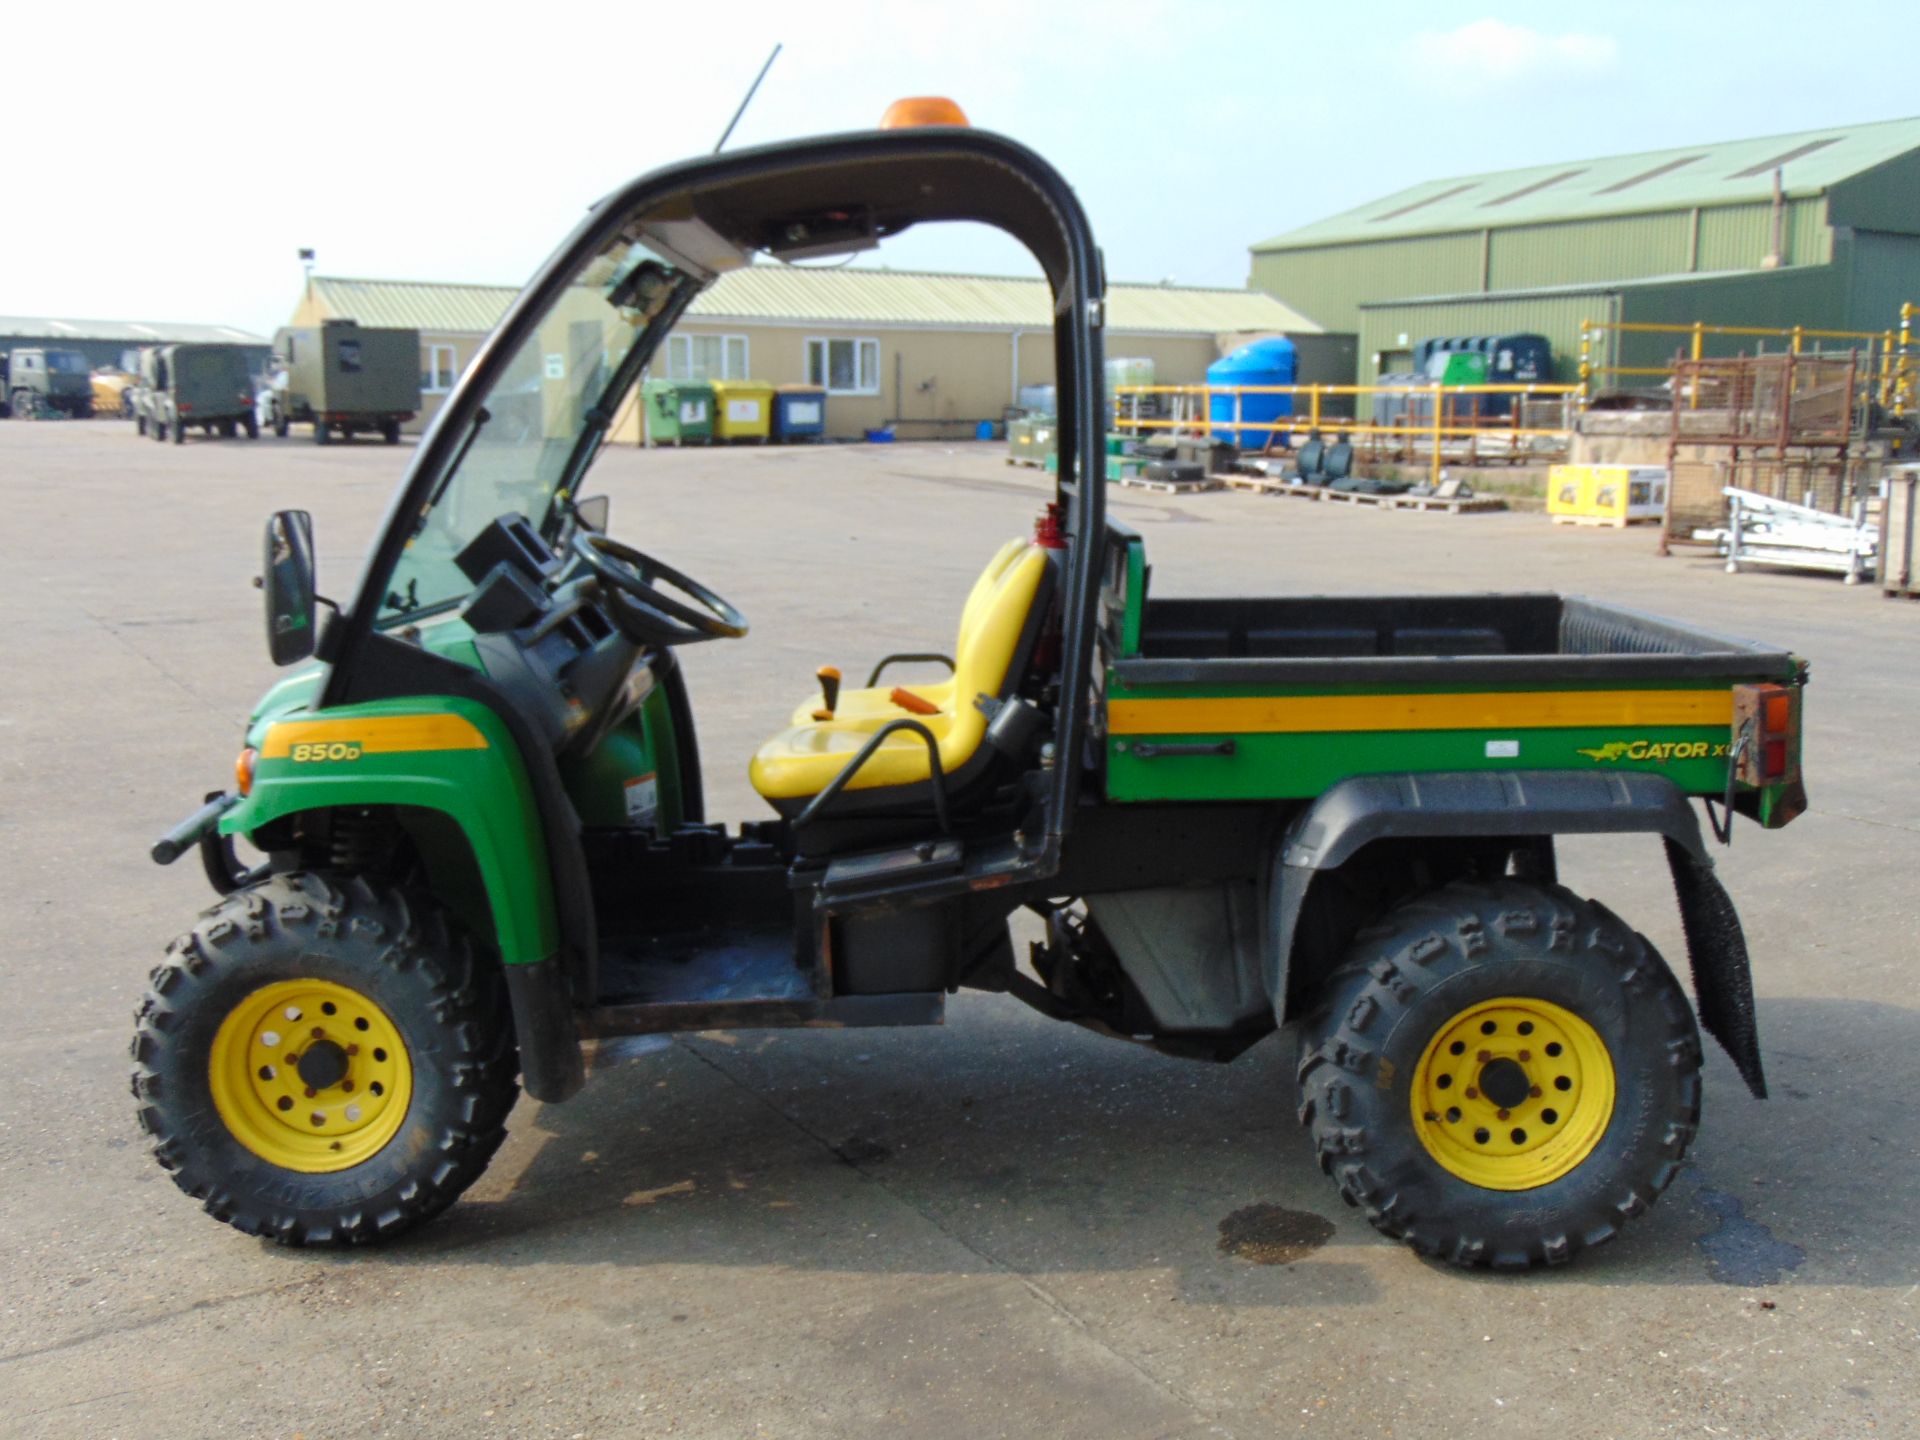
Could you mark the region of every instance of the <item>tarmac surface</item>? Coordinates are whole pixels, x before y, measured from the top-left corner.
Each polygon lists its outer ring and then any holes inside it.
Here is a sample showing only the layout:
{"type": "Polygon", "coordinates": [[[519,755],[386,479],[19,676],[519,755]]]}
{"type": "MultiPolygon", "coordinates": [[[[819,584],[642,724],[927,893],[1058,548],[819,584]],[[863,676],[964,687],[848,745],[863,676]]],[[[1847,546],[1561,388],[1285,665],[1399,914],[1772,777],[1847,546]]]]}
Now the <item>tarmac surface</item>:
{"type": "MultiPolygon", "coordinates": [[[[208,1220],[147,1157],[126,1085],[132,1008],[163,945],[211,898],[192,860],[160,870],[145,855],[152,838],[227,780],[246,711],[271,679],[255,590],[263,516],[281,505],[315,512],[322,592],[344,596],[411,449],[269,440],[156,445],[108,422],[0,425],[0,1067],[0,1430],[11,1436],[1011,1436],[1786,1437],[1920,1434],[1920,1021],[1913,980],[1920,925],[1920,607],[1816,576],[1725,575],[1709,557],[1656,558],[1649,532],[1553,529],[1538,515],[1416,516],[1220,493],[1168,498],[1114,488],[1112,512],[1146,534],[1157,594],[1553,590],[1597,595],[1811,656],[1807,816],[1778,834],[1743,823],[1719,863],[1753,948],[1772,1101],[1755,1102],[1710,1048],[1703,1129],[1688,1168],[1647,1219],[1566,1269],[1518,1277],[1469,1274],[1423,1261],[1377,1236],[1319,1173],[1293,1115],[1291,1037],[1268,1039],[1229,1067],[1178,1061],[1042,1019],[1007,997],[956,996],[945,1029],[714,1034],[609,1046],[582,1095],[560,1108],[521,1101],[493,1169],[442,1219],[388,1249],[341,1254],[279,1250],[208,1220]]],[[[998,446],[905,446],[605,454],[596,477],[613,499],[613,531],[726,593],[754,622],[750,638],[686,651],[714,816],[757,818],[745,759],[833,660],[853,672],[888,650],[945,648],[970,579],[1002,538],[1025,531],[1046,493],[1044,476],[1003,466],[998,446]]],[[[1658,843],[1613,838],[1565,845],[1562,878],[1619,911],[1678,963],[1684,947],[1658,843]]]]}

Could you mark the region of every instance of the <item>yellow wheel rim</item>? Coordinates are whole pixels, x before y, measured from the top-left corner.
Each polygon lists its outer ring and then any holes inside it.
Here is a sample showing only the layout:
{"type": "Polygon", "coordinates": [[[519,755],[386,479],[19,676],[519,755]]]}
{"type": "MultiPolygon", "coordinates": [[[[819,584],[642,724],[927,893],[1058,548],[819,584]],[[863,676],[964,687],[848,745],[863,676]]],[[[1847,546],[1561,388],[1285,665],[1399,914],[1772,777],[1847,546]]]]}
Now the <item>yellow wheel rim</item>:
{"type": "Polygon", "coordinates": [[[358,991],[326,980],[304,979],[272,983],[251,993],[226,1016],[215,1035],[210,1056],[209,1079],[214,1108],[235,1138],[256,1156],[284,1169],[312,1173],[336,1172],[360,1164],[379,1152],[401,1128],[412,1096],[411,1058],[397,1028],[383,1010],[358,991]]]}
{"type": "Polygon", "coordinates": [[[1429,1154],[1451,1174],[1482,1188],[1505,1191],[1532,1190],[1564,1177],[1583,1162],[1603,1137],[1615,1107],[1615,1074],[1608,1049],[1592,1026],[1568,1009],[1541,999],[1504,997],[1480,1003],[1457,1013],[1437,1030],[1419,1060],[1411,1090],[1412,1119],[1417,1136],[1429,1154]]]}

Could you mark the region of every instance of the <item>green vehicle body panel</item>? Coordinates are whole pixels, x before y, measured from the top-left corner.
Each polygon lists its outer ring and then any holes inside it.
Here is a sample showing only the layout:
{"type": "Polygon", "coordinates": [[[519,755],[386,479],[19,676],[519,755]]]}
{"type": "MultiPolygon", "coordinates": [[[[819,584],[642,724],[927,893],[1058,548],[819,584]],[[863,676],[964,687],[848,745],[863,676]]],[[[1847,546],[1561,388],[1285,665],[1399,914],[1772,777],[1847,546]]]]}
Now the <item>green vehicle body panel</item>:
{"type": "MultiPolygon", "coordinates": [[[[1687,794],[1719,798],[1726,794],[1733,735],[1730,725],[1629,725],[1594,727],[1499,726],[1467,729],[1382,729],[1315,732],[1164,732],[1106,735],[1106,797],[1118,803],[1169,801],[1243,801],[1315,798],[1344,779],[1361,775],[1488,771],[1588,770],[1633,771],[1662,775],[1687,794]],[[1232,754],[1140,755],[1136,749],[1142,741],[1152,745],[1212,745],[1231,740],[1232,754]],[[1518,753],[1488,752],[1491,742],[1509,742],[1518,753]]],[[[1107,700],[1377,697],[1387,713],[1407,691],[1379,686],[1287,687],[1129,686],[1111,668],[1107,673],[1107,700]]],[[[1484,684],[1422,684],[1421,695],[1606,691],[1620,688],[1617,683],[1590,682],[1516,687],[1501,693],[1484,684]]],[[[1791,787],[1774,785],[1757,791],[1760,823],[1770,828],[1792,818],[1775,819],[1791,787]]],[[[1632,689],[1719,695],[1728,685],[1651,680],[1634,683],[1632,689]]]]}
{"type": "MultiPolygon", "coordinates": [[[[470,845],[490,912],[494,942],[505,964],[526,964],[549,958],[559,947],[548,849],[525,766],[506,726],[489,707],[460,697],[431,695],[309,712],[301,709],[271,710],[264,701],[247,741],[261,751],[250,793],[220,819],[220,833],[252,836],[262,825],[303,811],[373,805],[413,807],[443,813],[458,826],[470,845]],[[484,748],[412,748],[388,752],[351,745],[353,721],[381,722],[450,715],[466,722],[484,741],[484,748]],[[265,746],[274,725],[322,722],[338,729],[341,745],[309,760],[267,755],[265,746]]],[[[280,683],[269,695],[295,702],[303,686],[310,695],[314,680],[301,674],[280,683]]]]}
{"type": "Polygon", "coordinates": [[[1485,771],[1610,769],[1663,774],[1686,793],[1718,795],[1725,789],[1729,731],[1723,727],[1654,727],[1640,728],[1522,730],[1497,734],[1486,730],[1122,736],[1108,738],[1108,797],[1119,802],[1315,798],[1342,780],[1361,775],[1485,771]],[[1232,755],[1138,757],[1133,749],[1143,738],[1157,744],[1235,742],[1232,755]],[[1633,761],[1626,754],[1637,744],[1643,753],[1696,754],[1702,758],[1633,761]],[[1489,739],[1518,741],[1518,756],[1488,757],[1489,739]],[[1599,757],[1611,746],[1620,746],[1612,761],[1599,757]],[[1657,750],[1662,745],[1686,746],[1686,750],[1657,750]]]}

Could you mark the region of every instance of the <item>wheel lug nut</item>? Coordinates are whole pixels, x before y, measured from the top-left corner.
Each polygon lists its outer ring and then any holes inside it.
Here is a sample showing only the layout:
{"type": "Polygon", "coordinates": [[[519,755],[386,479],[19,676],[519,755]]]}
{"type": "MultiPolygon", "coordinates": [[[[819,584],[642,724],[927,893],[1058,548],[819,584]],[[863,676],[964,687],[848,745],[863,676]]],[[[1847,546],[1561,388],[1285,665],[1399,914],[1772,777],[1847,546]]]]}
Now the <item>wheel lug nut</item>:
{"type": "Polygon", "coordinates": [[[1489,1050],[1483,1049],[1478,1052],[1477,1057],[1480,1062],[1485,1063],[1491,1060],[1492,1056],[1489,1050]]]}
{"type": "Polygon", "coordinates": [[[306,1087],[304,1093],[307,1098],[317,1098],[317,1090],[313,1087],[306,1087]]]}
{"type": "Polygon", "coordinates": [[[1531,1057],[1531,1051],[1523,1049],[1518,1052],[1518,1059],[1523,1062],[1530,1061],[1531,1057]]]}
{"type": "Polygon", "coordinates": [[[343,1080],[341,1083],[341,1089],[345,1092],[351,1092],[354,1088],[354,1083],[350,1080],[343,1080]]]}
{"type": "Polygon", "coordinates": [[[1540,1098],[1543,1092],[1538,1085],[1530,1087],[1529,1095],[1534,1098],[1540,1098]]]}
{"type": "Polygon", "coordinates": [[[346,1048],[346,1052],[349,1057],[359,1055],[359,1046],[356,1044],[349,1044],[346,1048]]]}
{"type": "Polygon", "coordinates": [[[1480,1095],[1476,1087],[1468,1087],[1465,1092],[1467,1099],[1478,1099],[1480,1095]]]}
{"type": "Polygon", "coordinates": [[[325,1033],[323,1027],[315,1025],[312,1029],[312,1036],[317,1039],[323,1038],[325,1033]]]}
{"type": "Polygon", "coordinates": [[[1507,1109],[1503,1108],[1498,1110],[1497,1114],[1497,1118],[1504,1121],[1510,1118],[1510,1113],[1507,1109]]]}

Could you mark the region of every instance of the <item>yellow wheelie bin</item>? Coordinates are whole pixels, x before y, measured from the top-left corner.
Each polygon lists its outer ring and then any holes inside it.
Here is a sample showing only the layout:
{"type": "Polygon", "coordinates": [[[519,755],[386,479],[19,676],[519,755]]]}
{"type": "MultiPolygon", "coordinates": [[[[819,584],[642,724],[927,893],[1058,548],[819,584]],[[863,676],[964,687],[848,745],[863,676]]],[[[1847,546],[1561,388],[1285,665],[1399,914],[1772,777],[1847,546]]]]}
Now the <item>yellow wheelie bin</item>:
{"type": "Polygon", "coordinates": [[[710,382],[714,393],[713,434],[716,440],[733,441],[750,439],[765,444],[769,438],[775,391],[770,383],[751,380],[715,380],[710,382]]]}

